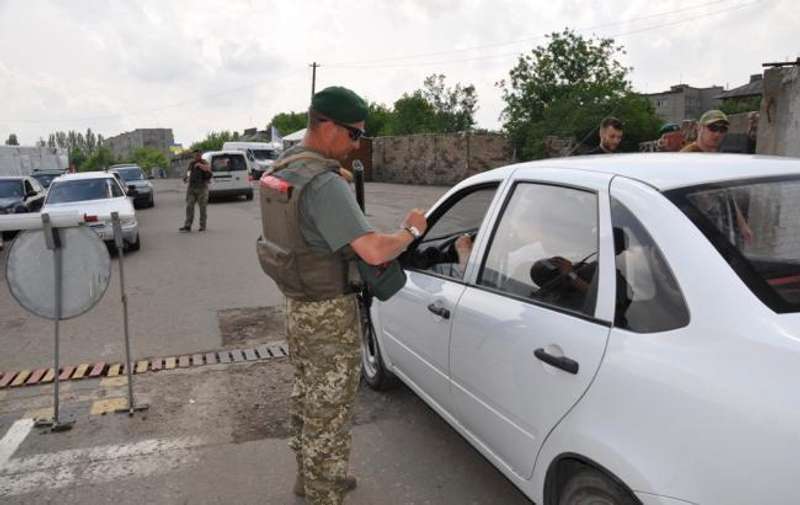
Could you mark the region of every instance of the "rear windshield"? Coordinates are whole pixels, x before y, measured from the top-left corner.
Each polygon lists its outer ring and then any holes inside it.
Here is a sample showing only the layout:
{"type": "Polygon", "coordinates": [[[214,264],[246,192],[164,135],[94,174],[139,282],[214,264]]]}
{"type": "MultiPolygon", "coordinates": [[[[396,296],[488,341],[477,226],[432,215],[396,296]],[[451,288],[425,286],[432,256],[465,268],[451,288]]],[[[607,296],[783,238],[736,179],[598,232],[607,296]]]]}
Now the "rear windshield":
{"type": "Polygon", "coordinates": [[[53,179],[60,175],[54,174],[32,174],[32,177],[36,179],[43,187],[48,188],[53,179]]]}
{"type": "Polygon", "coordinates": [[[138,168],[131,168],[117,169],[123,180],[127,182],[140,180],[144,180],[144,175],[141,169],[137,167],[138,168]]]}
{"type": "Polygon", "coordinates": [[[272,150],[256,149],[252,149],[251,152],[255,160],[260,161],[276,160],[278,156],[278,153],[272,150]]]}
{"type": "Polygon", "coordinates": [[[693,187],[670,191],[667,195],[694,223],[706,236],[756,296],[778,313],[800,312],[800,176],[767,178],[693,187]]]}
{"type": "Polygon", "coordinates": [[[24,197],[24,192],[23,185],[21,180],[0,180],[0,198],[9,198],[24,197]]]}
{"type": "Polygon", "coordinates": [[[248,169],[243,155],[235,155],[223,155],[213,156],[211,165],[213,173],[214,172],[244,171],[248,169]]]}
{"type": "Polygon", "coordinates": [[[54,182],[50,187],[47,198],[47,204],[66,203],[80,201],[105,199],[121,195],[121,190],[118,191],[118,186],[115,180],[110,178],[99,178],[70,181],[54,182]]]}

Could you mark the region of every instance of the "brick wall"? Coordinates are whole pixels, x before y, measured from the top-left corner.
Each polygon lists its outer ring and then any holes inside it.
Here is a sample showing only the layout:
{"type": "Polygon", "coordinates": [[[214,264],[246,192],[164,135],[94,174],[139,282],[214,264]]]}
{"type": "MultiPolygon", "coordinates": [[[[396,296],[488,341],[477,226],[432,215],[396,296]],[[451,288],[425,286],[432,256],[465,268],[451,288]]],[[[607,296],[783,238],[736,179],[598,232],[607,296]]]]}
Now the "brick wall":
{"type": "Polygon", "coordinates": [[[454,134],[426,134],[402,136],[380,137],[373,140],[372,147],[372,180],[376,182],[408,183],[430,185],[452,185],[474,174],[511,163],[513,155],[513,148],[505,136],[497,134],[452,133],[454,134]]]}

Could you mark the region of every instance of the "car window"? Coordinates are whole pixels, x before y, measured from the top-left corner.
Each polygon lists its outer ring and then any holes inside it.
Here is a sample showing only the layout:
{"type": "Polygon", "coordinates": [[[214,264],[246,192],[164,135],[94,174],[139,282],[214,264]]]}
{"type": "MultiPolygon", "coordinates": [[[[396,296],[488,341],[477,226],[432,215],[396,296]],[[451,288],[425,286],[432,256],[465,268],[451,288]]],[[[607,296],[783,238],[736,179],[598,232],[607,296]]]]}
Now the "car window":
{"type": "Polygon", "coordinates": [[[276,151],[263,149],[253,149],[249,151],[255,160],[261,161],[276,160],[279,154],[276,151]]]}
{"type": "Polygon", "coordinates": [[[403,258],[404,264],[431,273],[459,279],[463,278],[464,271],[471,247],[462,249],[467,254],[462,254],[460,259],[456,246],[456,240],[467,234],[471,245],[484,219],[496,192],[496,184],[456,195],[443,205],[444,212],[433,216],[429,228],[424,237],[403,258]]]}
{"type": "Polygon", "coordinates": [[[24,196],[23,186],[19,180],[0,180],[0,198],[13,198],[20,197],[24,196]]]}
{"type": "Polygon", "coordinates": [[[212,157],[212,162],[211,164],[213,172],[244,171],[247,169],[246,163],[244,157],[240,155],[220,155],[212,157]]]}
{"type": "Polygon", "coordinates": [[[140,168],[126,168],[124,169],[117,169],[118,172],[122,179],[127,182],[130,181],[144,180],[144,174],[140,168]]]}
{"type": "Polygon", "coordinates": [[[104,178],[97,178],[93,179],[75,180],[70,181],[54,182],[50,188],[47,199],[47,204],[66,203],[79,201],[105,199],[109,198],[110,194],[110,183],[114,183],[112,179],[104,178]]]}
{"type": "Polygon", "coordinates": [[[615,245],[616,295],[615,326],[641,333],[666,331],[686,326],[689,322],[689,312],[680,288],[673,274],[661,251],[639,220],[620,202],[612,198],[611,203],[611,214],[615,245]]]}
{"type": "Polygon", "coordinates": [[[778,313],[800,312],[800,177],[794,176],[743,180],[677,189],[666,192],[668,196],[706,237],[749,289],[766,305],[778,313]]]}
{"type": "Polygon", "coordinates": [[[117,180],[107,179],[108,184],[110,193],[113,197],[120,197],[125,195],[125,194],[117,180]]]}
{"type": "Polygon", "coordinates": [[[595,308],[598,272],[597,194],[588,191],[549,185],[530,183],[519,183],[514,189],[493,234],[487,254],[478,279],[478,284],[517,297],[556,306],[592,316],[595,308]]]}

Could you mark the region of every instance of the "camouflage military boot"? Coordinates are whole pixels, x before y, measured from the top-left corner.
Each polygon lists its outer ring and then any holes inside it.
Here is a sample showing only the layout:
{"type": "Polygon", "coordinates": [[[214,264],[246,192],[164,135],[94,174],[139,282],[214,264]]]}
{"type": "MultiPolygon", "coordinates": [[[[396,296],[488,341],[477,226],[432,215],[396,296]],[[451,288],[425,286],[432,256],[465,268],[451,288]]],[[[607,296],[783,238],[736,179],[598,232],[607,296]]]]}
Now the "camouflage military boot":
{"type": "MultiPolygon", "coordinates": [[[[296,496],[305,497],[304,477],[298,473],[294,486],[293,491],[296,496]]],[[[345,493],[349,492],[353,490],[357,487],[357,481],[356,477],[352,476],[346,476],[344,483],[344,489],[345,493]]]]}

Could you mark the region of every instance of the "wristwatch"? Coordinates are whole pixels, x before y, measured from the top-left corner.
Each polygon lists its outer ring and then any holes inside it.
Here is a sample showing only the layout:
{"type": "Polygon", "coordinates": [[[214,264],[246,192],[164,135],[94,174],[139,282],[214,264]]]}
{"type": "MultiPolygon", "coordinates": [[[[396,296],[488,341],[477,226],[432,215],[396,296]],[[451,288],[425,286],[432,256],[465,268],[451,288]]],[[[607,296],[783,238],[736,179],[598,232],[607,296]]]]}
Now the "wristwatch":
{"type": "Polygon", "coordinates": [[[413,237],[415,240],[421,237],[421,233],[418,228],[417,229],[414,225],[404,226],[404,230],[408,231],[413,237]]]}

